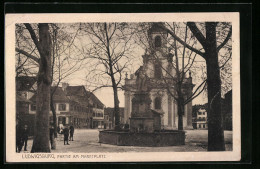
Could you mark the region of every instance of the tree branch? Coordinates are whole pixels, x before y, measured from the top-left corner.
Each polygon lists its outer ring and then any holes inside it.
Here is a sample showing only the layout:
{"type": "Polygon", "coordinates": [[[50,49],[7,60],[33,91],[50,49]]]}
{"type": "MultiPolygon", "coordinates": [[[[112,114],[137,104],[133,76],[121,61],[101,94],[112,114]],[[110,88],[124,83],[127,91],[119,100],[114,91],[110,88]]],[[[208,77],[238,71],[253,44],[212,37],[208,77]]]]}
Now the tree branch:
{"type": "Polygon", "coordinates": [[[16,48],[15,47],[16,52],[18,52],[33,60],[39,64],[39,58],[36,57],[30,54],[23,50],[16,48]]]}
{"type": "Polygon", "coordinates": [[[218,53],[220,49],[227,43],[230,38],[232,34],[232,26],[231,26],[227,36],[223,42],[217,47],[217,51],[218,53]]]}
{"type": "Polygon", "coordinates": [[[195,23],[193,22],[187,22],[187,24],[194,36],[196,37],[203,47],[205,47],[206,43],[206,40],[204,36],[201,32],[197,27],[195,23]]]}
{"type": "Polygon", "coordinates": [[[186,43],[182,40],[174,33],[167,28],[163,26],[161,26],[159,25],[161,29],[162,29],[166,31],[168,32],[166,33],[168,33],[175,39],[180,43],[185,46],[192,51],[202,56],[203,57],[204,57],[204,53],[194,48],[186,43]]]}
{"type": "Polygon", "coordinates": [[[31,37],[39,52],[40,54],[41,52],[41,48],[37,37],[33,29],[29,23],[24,23],[25,26],[29,32],[31,37]]]}
{"type": "Polygon", "coordinates": [[[223,68],[227,62],[231,59],[232,55],[232,53],[231,51],[229,58],[223,63],[224,64],[220,66],[219,69],[223,68]]]}

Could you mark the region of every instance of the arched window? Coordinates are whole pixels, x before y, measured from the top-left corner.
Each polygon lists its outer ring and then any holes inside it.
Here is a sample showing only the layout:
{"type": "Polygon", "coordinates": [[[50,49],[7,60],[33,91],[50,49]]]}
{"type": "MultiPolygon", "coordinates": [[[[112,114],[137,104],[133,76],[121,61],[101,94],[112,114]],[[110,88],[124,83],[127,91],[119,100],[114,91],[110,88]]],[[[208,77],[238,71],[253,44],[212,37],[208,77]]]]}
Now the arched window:
{"type": "Polygon", "coordinates": [[[162,70],[160,64],[156,63],[154,66],[154,77],[157,79],[161,79],[162,75],[162,70]]]}
{"type": "Polygon", "coordinates": [[[155,39],[155,47],[161,47],[161,37],[160,36],[156,36],[155,39]]]}
{"type": "Polygon", "coordinates": [[[161,109],[161,98],[160,97],[156,97],[154,103],[155,109],[161,109]]]}

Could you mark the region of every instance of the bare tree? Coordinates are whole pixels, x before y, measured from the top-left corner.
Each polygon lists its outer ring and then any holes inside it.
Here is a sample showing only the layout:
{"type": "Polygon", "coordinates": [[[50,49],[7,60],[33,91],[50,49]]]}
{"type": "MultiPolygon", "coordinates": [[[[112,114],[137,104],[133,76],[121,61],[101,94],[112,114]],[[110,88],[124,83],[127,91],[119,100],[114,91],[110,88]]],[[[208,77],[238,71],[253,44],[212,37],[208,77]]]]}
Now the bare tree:
{"type": "MultiPolygon", "coordinates": [[[[55,134],[55,138],[57,137],[57,126],[56,113],[54,99],[54,95],[56,90],[61,82],[80,69],[84,62],[81,57],[77,55],[77,51],[76,47],[75,40],[78,30],[74,31],[75,29],[74,27],[71,32],[72,33],[68,33],[69,26],[65,24],[49,24],[50,26],[49,33],[52,44],[51,49],[51,84],[53,84],[53,88],[50,91],[50,106],[53,116],[53,122],[55,134]]],[[[39,53],[29,34],[25,31],[29,28],[21,24],[16,24],[16,51],[17,51],[16,55],[17,59],[16,68],[17,76],[21,75],[32,76],[36,74],[39,67],[39,53]]],[[[55,139],[54,140],[54,146],[55,144],[55,139]]],[[[55,146],[51,148],[55,148],[55,146]]]]}
{"type": "Polygon", "coordinates": [[[54,101],[54,97],[55,93],[61,82],[65,80],[70,76],[75,73],[81,68],[84,63],[84,60],[79,56],[77,56],[78,52],[76,46],[75,40],[78,33],[79,29],[78,27],[73,27],[72,29],[72,33],[69,33],[65,31],[67,30],[69,26],[65,24],[51,24],[51,28],[52,45],[53,43],[52,50],[52,67],[51,65],[52,76],[51,76],[53,87],[51,91],[50,104],[51,109],[53,117],[53,123],[55,134],[55,139],[57,136],[57,122],[55,105],[54,101]]]}
{"type": "Polygon", "coordinates": [[[86,33],[89,40],[89,43],[85,45],[82,50],[85,56],[88,60],[89,66],[89,72],[87,76],[87,82],[91,82],[89,87],[94,89],[93,91],[97,90],[101,88],[110,87],[113,89],[114,97],[114,103],[115,125],[115,129],[119,129],[120,121],[119,103],[118,94],[118,89],[120,89],[123,75],[124,71],[128,68],[131,63],[131,59],[130,59],[133,43],[132,45],[131,40],[132,34],[130,29],[127,29],[127,24],[123,23],[87,23],[81,25],[82,33],[86,33]]]}
{"type": "Polygon", "coordinates": [[[219,52],[227,43],[231,38],[232,32],[232,28],[230,24],[226,24],[214,22],[207,22],[200,26],[193,22],[188,22],[187,24],[190,30],[196,38],[200,43],[203,48],[204,52],[197,49],[193,47],[184,41],[177,35],[169,29],[163,27],[161,28],[165,30],[180,43],[190,50],[196,53],[205,59],[207,67],[207,80],[208,100],[209,104],[208,121],[208,151],[225,151],[224,134],[222,122],[221,105],[221,82],[220,73],[219,56],[219,52]],[[217,26],[222,26],[223,28],[221,33],[226,36],[225,38],[217,39],[217,26]]]}
{"type": "Polygon", "coordinates": [[[19,48],[16,48],[16,51],[22,54],[31,59],[39,65],[39,70],[37,76],[37,90],[36,103],[37,101],[36,108],[36,115],[35,128],[33,144],[31,152],[50,152],[49,141],[49,121],[50,99],[51,73],[51,49],[52,45],[51,40],[49,29],[49,25],[46,23],[39,23],[36,28],[39,32],[37,38],[35,31],[31,25],[27,23],[24,24],[29,33],[31,38],[37,50],[40,57],[39,58],[19,48]]]}

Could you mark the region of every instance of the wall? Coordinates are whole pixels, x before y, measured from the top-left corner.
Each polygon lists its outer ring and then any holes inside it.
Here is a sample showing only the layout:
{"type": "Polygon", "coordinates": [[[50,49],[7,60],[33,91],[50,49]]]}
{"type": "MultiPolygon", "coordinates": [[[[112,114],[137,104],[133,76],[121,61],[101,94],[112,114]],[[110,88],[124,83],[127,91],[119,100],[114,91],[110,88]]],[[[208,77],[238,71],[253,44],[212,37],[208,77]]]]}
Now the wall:
{"type": "Polygon", "coordinates": [[[171,131],[148,133],[144,133],[124,132],[104,131],[100,131],[99,136],[99,142],[102,143],[115,145],[126,146],[150,146],[154,147],[161,146],[169,146],[184,145],[185,143],[185,132],[183,131],[171,131]]]}
{"type": "MultiPolygon", "coordinates": [[[[55,103],[56,110],[56,114],[59,115],[61,111],[62,112],[69,112],[70,110],[69,105],[70,107],[69,103],[65,103],[66,105],[66,110],[62,111],[59,110],[59,104],[61,103],[55,103]]],[[[32,103],[31,105],[30,103],[29,108],[29,114],[36,114],[36,110],[34,111],[31,110],[32,103]]],[[[52,114],[52,111],[50,111],[50,114],[52,114]]],[[[63,102],[62,104],[64,104],[63,102]]]]}

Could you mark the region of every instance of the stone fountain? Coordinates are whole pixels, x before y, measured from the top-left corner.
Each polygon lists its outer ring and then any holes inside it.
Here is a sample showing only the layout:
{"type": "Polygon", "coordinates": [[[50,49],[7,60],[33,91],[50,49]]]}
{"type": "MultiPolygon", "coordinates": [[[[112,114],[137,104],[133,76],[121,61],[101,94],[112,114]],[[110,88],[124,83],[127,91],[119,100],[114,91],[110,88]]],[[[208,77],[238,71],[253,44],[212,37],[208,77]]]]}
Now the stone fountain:
{"type": "Polygon", "coordinates": [[[185,145],[185,132],[176,130],[161,130],[161,116],[164,114],[151,109],[151,102],[148,84],[149,84],[147,78],[141,69],[136,73],[137,77],[136,81],[137,87],[137,91],[136,91],[132,100],[132,111],[130,119],[130,130],[123,130],[119,131],[115,130],[108,130],[100,131],[99,138],[100,143],[117,145],[124,146],[151,146],[156,147],[160,146],[164,146],[185,145]]]}

